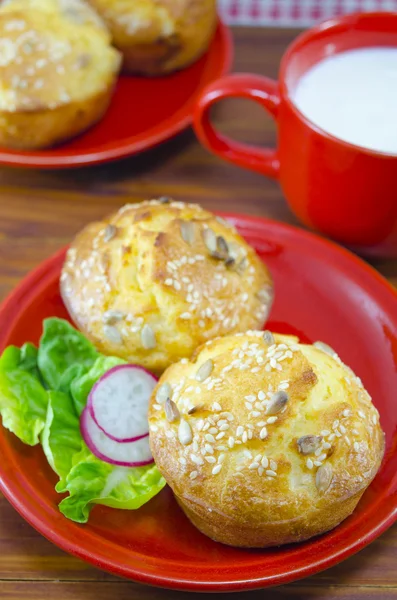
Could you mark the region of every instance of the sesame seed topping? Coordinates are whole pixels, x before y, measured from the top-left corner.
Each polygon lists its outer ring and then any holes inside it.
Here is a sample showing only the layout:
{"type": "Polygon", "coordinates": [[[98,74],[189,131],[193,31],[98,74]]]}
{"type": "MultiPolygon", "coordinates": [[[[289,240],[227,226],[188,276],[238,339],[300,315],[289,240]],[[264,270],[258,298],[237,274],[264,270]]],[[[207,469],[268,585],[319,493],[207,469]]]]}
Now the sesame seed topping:
{"type": "Polygon", "coordinates": [[[211,464],[216,463],[216,461],[215,457],[210,455],[211,456],[205,456],[205,460],[209,463],[211,464]]]}
{"type": "Polygon", "coordinates": [[[254,462],[251,463],[248,468],[250,469],[248,470],[251,470],[258,469],[260,465],[259,463],[254,461],[254,462]]]}
{"type": "Polygon", "coordinates": [[[277,475],[278,474],[274,471],[270,469],[267,469],[266,471],[266,475],[270,477],[276,477],[277,475]]]}
{"type": "Polygon", "coordinates": [[[254,395],[249,395],[245,397],[245,401],[246,400],[251,403],[255,401],[256,400],[256,396],[254,395]]]}
{"type": "Polygon", "coordinates": [[[267,457],[265,455],[261,460],[261,465],[264,469],[268,468],[269,464],[269,461],[267,457]]]}
{"type": "Polygon", "coordinates": [[[204,463],[203,459],[194,454],[191,454],[190,457],[192,462],[198,465],[202,465],[204,463]]]}
{"type": "Polygon", "coordinates": [[[353,445],[354,450],[357,452],[359,451],[360,447],[358,442],[356,440],[353,445]]]}
{"type": "Polygon", "coordinates": [[[192,471],[189,476],[191,480],[194,480],[198,475],[198,471],[192,471]]]}
{"type": "Polygon", "coordinates": [[[283,390],[284,391],[288,389],[289,387],[289,382],[283,382],[281,383],[280,383],[278,387],[279,391],[283,390]]]}
{"type": "Polygon", "coordinates": [[[103,330],[104,336],[111,342],[115,344],[121,344],[123,340],[122,341],[122,336],[118,329],[116,327],[109,325],[104,325],[103,330]]]}
{"type": "Polygon", "coordinates": [[[218,474],[221,470],[222,466],[221,464],[217,464],[212,470],[212,474],[214,475],[218,474]]]}
{"type": "Polygon", "coordinates": [[[306,465],[308,469],[312,469],[314,465],[313,466],[313,462],[312,459],[308,458],[306,462],[306,465]]]}
{"type": "Polygon", "coordinates": [[[260,432],[259,436],[262,440],[266,438],[268,434],[267,429],[266,427],[263,427],[260,432]]]}
{"type": "Polygon", "coordinates": [[[151,326],[147,324],[145,324],[141,331],[141,340],[142,344],[145,349],[154,349],[156,346],[156,339],[155,334],[151,326]]]}
{"type": "Polygon", "coordinates": [[[179,440],[183,445],[187,445],[191,443],[192,441],[192,432],[191,428],[189,424],[185,419],[181,419],[179,425],[178,432],[178,436],[179,440]]]}

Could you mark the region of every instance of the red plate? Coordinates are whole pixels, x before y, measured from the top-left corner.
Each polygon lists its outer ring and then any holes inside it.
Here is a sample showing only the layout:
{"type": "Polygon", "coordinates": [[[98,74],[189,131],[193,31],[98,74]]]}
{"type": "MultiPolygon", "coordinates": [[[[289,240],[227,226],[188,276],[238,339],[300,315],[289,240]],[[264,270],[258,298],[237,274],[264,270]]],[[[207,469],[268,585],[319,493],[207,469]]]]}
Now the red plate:
{"type": "Polygon", "coordinates": [[[109,109],[105,116],[98,124],[82,135],[56,148],[40,151],[25,151],[0,148],[0,163],[17,166],[47,168],[66,168],[99,163],[135,154],[154,146],[178,133],[191,124],[193,108],[198,97],[206,85],[219,77],[230,69],[233,53],[233,46],[230,31],[219,21],[214,38],[208,51],[199,61],[187,68],[178,72],[164,77],[152,78],[125,76],[120,77],[109,109]]]}
{"type": "MultiPolygon", "coordinates": [[[[383,278],[353,255],[331,243],[301,230],[261,219],[230,215],[241,232],[267,262],[275,279],[276,299],[269,326],[274,331],[295,333],[305,341],[323,340],[331,345],[363,380],[380,412],[382,426],[386,434],[386,453],[382,468],[352,515],[333,531],[308,542],[274,549],[254,551],[236,549],[217,544],[197,531],[186,519],[167,488],[137,512],[95,507],[88,524],[83,526],[67,521],[56,508],[60,498],[54,491],[55,478],[39,446],[31,450],[0,426],[0,486],[3,493],[26,520],[45,536],[63,549],[104,569],[128,578],[165,587],[207,591],[223,591],[264,587],[294,580],[327,568],[361,549],[379,535],[396,520],[397,492],[397,414],[393,390],[397,389],[397,295],[383,278]]],[[[58,290],[58,279],[64,255],[62,251],[44,263],[24,280],[3,305],[0,311],[0,347],[13,343],[18,345],[28,340],[37,342],[43,318],[52,315],[67,317],[58,290]]]]}

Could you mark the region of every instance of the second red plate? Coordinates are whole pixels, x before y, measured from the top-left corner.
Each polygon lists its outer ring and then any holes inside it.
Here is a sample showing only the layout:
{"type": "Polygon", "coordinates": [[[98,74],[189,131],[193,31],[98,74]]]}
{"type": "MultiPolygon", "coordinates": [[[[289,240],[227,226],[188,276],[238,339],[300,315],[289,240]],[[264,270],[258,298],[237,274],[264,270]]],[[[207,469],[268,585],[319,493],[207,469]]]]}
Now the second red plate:
{"type": "MultiPolygon", "coordinates": [[[[192,526],[178,507],[169,489],[165,489],[154,499],[137,511],[121,511],[98,506],[93,510],[88,525],[80,525],[66,520],[58,511],[59,496],[54,491],[56,479],[39,447],[27,448],[0,425],[0,489],[17,510],[41,533],[63,549],[101,568],[134,580],[170,588],[209,591],[225,591],[258,588],[283,583],[312,574],[333,565],[364,547],[397,519],[397,415],[393,390],[397,389],[397,296],[389,284],[367,265],[337,246],[301,230],[265,220],[239,216],[231,216],[240,231],[268,264],[275,281],[276,299],[268,327],[274,331],[294,333],[306,341],[322,340],[330,344],[362,379],[380,413],[381,424],[386,434],[386,452],[382,467],[352,515],[333,531],[304,543],[277,548],[251,551],[228,547],[211,541],[192,526]]],[[[10,343],[19,345],[26,341],[38,342],[42,327],[42,319],[48,316],[66,317],[66,312],[59,294],[58,280],[64,256],[64,250],[44,263],[23,281],[0,309],[0,350],[10,343]]]]}
{"type": "Polygon", "coordinates": [[[190,125],[195,101],[205,86],[225,73],[230,69],[233,53],[232,37],[226,26],[219,22],[214,38],[207,53],[198,61],[189,67],[167,76],[152,78],[125,76],[119,78],[111,104],[104,118],[94,127],[72,140],[57,147],[41,151],[28,151],[0,148],[0,163],[14,166],[46,168],[67,168],[100,163],[135,154],[150,148],[171,137],[190,125]]]}

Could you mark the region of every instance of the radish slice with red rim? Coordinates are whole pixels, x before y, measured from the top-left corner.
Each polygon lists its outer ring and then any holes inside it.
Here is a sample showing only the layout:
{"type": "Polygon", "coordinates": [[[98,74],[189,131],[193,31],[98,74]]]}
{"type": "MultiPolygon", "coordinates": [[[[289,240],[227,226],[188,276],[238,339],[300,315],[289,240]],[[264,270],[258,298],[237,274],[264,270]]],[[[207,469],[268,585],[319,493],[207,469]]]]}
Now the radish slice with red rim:
{"type": "Polygon", "coordinates": [[[88,447],[95,456],[105,462],[115,465],[129,467],[138,467],[145,466],[154,462],[150,449],[149,442],[149,434],[133,442],[118,442],[108,437],[97,425],[93,419],[87,406],[81,416],[80,426],[82,435],[85,442],[88,447]]]}
{"type": "Polygon", "coordinates": [[[89,395],[87,404],[92,418],[100,429],[110,438],[119,442],[130,442],[138,440],[148,434],[148,410],[150,398],[153,390],[157,383],[157,378],[151,373],[140,366],[127,364],[114,367],[105,373],[94,385],[89,395]]]}

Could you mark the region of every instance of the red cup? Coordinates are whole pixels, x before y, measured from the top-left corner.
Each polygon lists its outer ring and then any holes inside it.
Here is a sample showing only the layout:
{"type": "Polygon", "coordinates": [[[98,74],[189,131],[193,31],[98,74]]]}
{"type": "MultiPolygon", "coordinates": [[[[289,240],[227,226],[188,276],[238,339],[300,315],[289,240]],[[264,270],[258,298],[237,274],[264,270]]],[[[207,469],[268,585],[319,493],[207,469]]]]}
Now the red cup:
{"type": "MultiPolygon", "coordinates": [[[[194,127],[198,138],[205,147],[226,160],[278,180],[292,210],[305,224],[347,245],[368,249],[397,250],[397,156],[370,150],[343,141],[327,133],[315,125],[297,109],[290,95],[300,77],[315,64],[331,54],[368,46],[397,46],[397,13],[384,12],[347,15],[327,21],[300,35],[289,47],[282,58],[278,82],[252,74],[235,74],[218,79],[205,89],[195,106],[194,127]],[[276,120],[278,135],[278,149],[264,149],[239,143],[218,133],[210,123],[210,107],[221,99],[230,97],[249,98],[259,103],[276,120]]],[[[389,119],[397,118],[393,113],[389,119]]]]}

